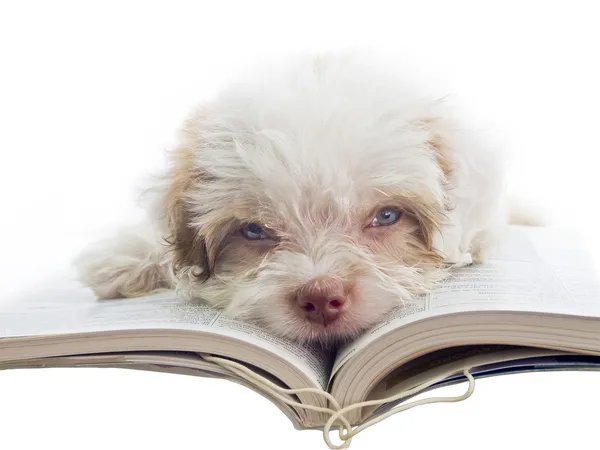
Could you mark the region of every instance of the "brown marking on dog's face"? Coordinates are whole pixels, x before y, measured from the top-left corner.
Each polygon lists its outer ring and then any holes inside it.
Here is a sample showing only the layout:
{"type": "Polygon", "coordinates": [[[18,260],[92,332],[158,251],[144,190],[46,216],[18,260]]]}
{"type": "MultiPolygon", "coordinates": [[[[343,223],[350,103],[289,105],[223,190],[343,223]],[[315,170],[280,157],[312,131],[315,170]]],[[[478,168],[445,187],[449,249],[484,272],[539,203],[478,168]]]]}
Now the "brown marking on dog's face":
{"type": "Polygon", "coordinates": [[[396,192],[389,188],[386,193],[383,189],[378,189],[375,196],[370,199],[367,204],[373,205],[369,214],[364,216],[368,218],[373,217],[380,209],[390,207],[397,208],[401,213],[400,219],[392,225],[364,228],[363,239],[375,254],[387,255],[390,259],[400,261],[406,265],[421,264],[440,264],[442,260],[441,256],[433,247],[434,234],[439,231],[444,214],[443,206],[432,197],[410,195],[405,192],[396,192]]]}
{"type": "Polygon", "coordinates": [[[174,255],[173,264],[175,271],[185,268],[196,268],[197,272],[209,276],[211,269],[211,265],[209,257],[209,249],[205,237],[201,235],[191,226],[192,216],[187,200],[190,191],[194,185],[203,182],[203,172],[196,164],[194,160],[195,154],[194,150],[188,147],[182,146],[171,152],[170,157],[171,168],[168,175],[169,185],[163,200],[162,208],[165,211],[170,234],[167,238],[174,255]]]}
{"type": "Polygon", "coordinates": [[[215,204],[215,209],[205,215],[203,226],[197,226],[198,216],[193,209],[194,199],[196,192],[208,189],[215,179],[196,164],[196,151],[184,145],[174,150],[170,155],[171,167],[169,173],[169,186],[163,200],[163,208],[166,212],[170,235],[167,240],[174,254],[173,263],[176,272],[186,271],[203,280],[209,278],[214,272],[227,266],[223,261],[229,261],[230,265],[226,271],[242,270],[249,258],[237,259],[228,255],[248,248],[250,254],[257,255],[257,245],[246,241],[238,231],[247,222],[267,223],[276,220],[271,213],[268,219],[260,215],[261,208],[258,199],[250,195],[239,194],[226,203],[215,204]]]}

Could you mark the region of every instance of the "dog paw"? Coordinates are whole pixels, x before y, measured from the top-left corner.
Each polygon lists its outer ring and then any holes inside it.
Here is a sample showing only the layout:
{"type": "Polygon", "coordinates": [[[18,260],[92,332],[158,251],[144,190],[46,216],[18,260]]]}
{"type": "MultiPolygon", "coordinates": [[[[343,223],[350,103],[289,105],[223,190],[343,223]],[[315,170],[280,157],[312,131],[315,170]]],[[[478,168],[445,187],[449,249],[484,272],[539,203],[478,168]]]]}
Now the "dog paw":
{"type": "Polygon", "coordinates": [[[452,268],[460,268],[473,264],[473,259],[471,253],[467,252],[464,252],[457,257],[450,261],[448,261],[452,268]]]}
{"type": "Polygon", "coordinates": [[[105,299],[128,297],[137,297],[172,288],[173,284],[170,277],[164,250],[157,242],[141,234],[121,233],[110,240],[98,242],[84,250],[74,262],[76,268],[79,274],[79,280],[93,291],[98,298],[105,299]]]}

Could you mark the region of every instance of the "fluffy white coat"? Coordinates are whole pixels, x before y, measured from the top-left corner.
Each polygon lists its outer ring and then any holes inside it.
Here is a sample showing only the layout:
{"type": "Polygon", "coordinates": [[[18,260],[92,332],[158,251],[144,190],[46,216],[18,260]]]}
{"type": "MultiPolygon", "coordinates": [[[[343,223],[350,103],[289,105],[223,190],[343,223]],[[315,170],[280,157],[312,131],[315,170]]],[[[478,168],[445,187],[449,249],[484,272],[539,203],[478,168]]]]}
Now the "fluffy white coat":
{"type": "Polygon", "coordinates": [[[231,87],[193,112],[182,128],[179,146],[171,152],[168,169],[149,191],[149,222],[89,248],[77,261],[83,281],[101,298],[140,296],[159,290],[176,288],[189,297],[203,299],[235,316],[260,321],[274,333],[294,339],[327,341],[352,337],[382,319],[391,309],[426,291],[453,267],[482,261],[507,221],[503,206],[503,156],[471,130],[444,102],[424,96],[396,72],[367,58],[330,55],[317,58],[301,58],[279,70],[262,73],[231,87]],[[319,294],[328,295],[328,280],[341,290],[343,304],[331,323],[309,320],[306,303],[298,302],[298,294],[320,279],[319,294]],[[383,207],[399,212],[401,219],[387,226],[371,226],[383,207]],[[248,224],[258,225],[265,235],[257,239],[248,239],[248,224]]]}

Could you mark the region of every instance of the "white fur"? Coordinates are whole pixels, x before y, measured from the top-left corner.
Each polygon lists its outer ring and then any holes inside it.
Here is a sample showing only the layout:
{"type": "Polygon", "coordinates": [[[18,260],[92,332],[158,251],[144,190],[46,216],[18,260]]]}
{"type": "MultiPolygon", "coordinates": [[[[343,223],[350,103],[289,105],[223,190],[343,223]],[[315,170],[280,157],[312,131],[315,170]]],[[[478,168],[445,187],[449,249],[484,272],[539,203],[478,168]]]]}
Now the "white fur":
{"type": "Polygon", "coordinates": [[[160,243],[160,237],[154,232],[154,228],[146,224],[122,230],[115,236],[109,239],[99,241],[90,246],[75,260],[75,264],[78,269],[83,282],[94,290],[95,294],[101,298],[111,298],[139,296],[172,287],[174,282],[170,269],[169,259],[160,243]]]}
{"type": "Polygon", "coordinates": [[[279,233],[281,241],[293,244],[293,249],[274,247],[240,270],[222,267],[208,280],[199,282],[200,263],[175,270],[169,248],[160,241],[173,233],[164,199],[175,177],[171,172],[153,187],[156,203],[150,207],[151,221],[138,233],[121,235],[117,239],[81,256],[78,262],[82,279],[99,297],[134,296],[174,286],[191,296],[203,298],[234,316],[260,320],[276,333],[300,339],[325,339],[353,335],[374,324],[396,305],[426,290],[445,273],[447,265],[464,265],[485,257],[506,222],[503,198],[503,157],[466,126],[451,108],[434,98],[427,98],[397,73],[367,58],[330,55],[314,59],[299,59],[277,71],[263,73],[226,90],[218,98],[199,107],[185,124],[180,145],[194,152],[194,164],[208,181],[193,180],[183,199],[190,213],[189,226],[199,235],[233,218],[242,221],[256,218],[243,216],[249,207],[279,233]],[[401,256],[395,261],[369,247],[377,230],[364,230],[356,225],[363,207],[368,209],[369,194],[390,190],[405,192],[407,197],[422,197],[447,210],[434,244],[445,257],[446,267],[404,262],[401,256]],[[339,324],[324,330],[307,323],[287,298],[316,276],[332,276],[351,284],[354,297],[339,324]],[[453,165],[452,176],[446,177],[428,142],[438,134],[444,137],[453,165]]]}

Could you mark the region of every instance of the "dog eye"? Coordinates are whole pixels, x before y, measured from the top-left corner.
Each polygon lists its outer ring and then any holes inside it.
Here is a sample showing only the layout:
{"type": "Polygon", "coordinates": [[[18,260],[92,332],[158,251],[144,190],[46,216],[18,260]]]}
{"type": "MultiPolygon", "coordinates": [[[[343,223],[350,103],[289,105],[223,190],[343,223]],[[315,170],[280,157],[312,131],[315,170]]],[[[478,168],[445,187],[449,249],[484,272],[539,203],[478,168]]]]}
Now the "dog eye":
{"type": "Polygon", "coordinates": [[[371,227],[383,226],[390,225],[396,223],[400,219],[402,214],[401,211],[396,208],[392,207],[385,207],[378,211],[376,215],[372,220],[370,224],[371,227]]]}
{"type": "Polygon", "coordinates": [[[268,239],[269,235],[264,231],[262,227],[254,223],[250,223],[241,229],[241,233],[246,239],[251,240],[257,240],[268,239]]]}

